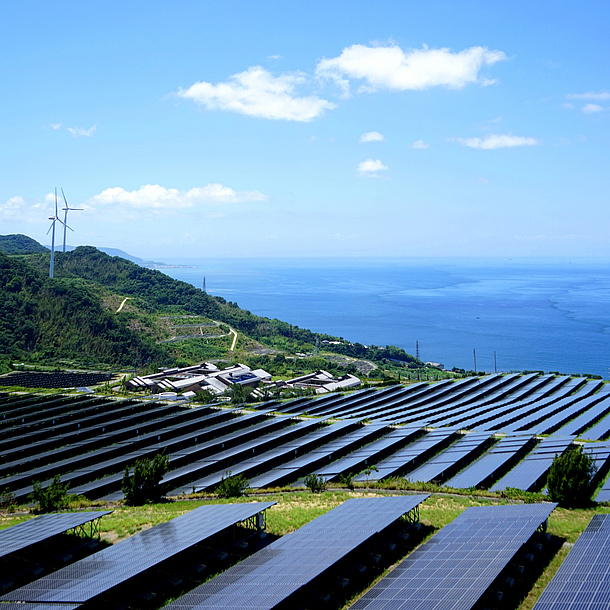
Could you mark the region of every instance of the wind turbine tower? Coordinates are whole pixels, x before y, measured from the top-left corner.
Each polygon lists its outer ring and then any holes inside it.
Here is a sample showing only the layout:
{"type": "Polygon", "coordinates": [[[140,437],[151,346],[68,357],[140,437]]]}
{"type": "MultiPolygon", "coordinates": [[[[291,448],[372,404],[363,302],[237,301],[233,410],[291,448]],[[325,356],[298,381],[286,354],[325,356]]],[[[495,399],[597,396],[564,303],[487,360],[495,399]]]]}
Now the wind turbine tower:
{"type": "Polygon", "coordinates": [[[68,226],[58,217],[57,194],[57,190],[55,187],[55,212],[54,216],[48,218],[53,222],[47,232],[47,234],[52,231],[52,243],[51,247],[50,270],[49,277],[53,279],[54,265],[54,252],[55,230],[55,226],[56,222],[59,222],[65,226],[68,226]]]}
{"type": "Polygon", "coordinates": [[[72,210],[76,211],[77,210],[82,211],[82,208],[70,208],[64,193],[63,188],[61,190],[63,198],[65,203],[65,207],[61,209],[65,212],[63,224],[64,225],[63,240],[63,252],[66,252],[66,228],[70,228],[67,224],[68,211],[72,210]]]}

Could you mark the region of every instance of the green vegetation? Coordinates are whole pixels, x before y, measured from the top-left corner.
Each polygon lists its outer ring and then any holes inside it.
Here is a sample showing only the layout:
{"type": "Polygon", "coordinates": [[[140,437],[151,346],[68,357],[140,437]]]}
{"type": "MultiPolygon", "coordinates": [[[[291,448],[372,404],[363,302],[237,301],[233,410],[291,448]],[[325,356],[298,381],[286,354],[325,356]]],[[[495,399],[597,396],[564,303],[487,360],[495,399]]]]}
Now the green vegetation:
{"type": "Polygon", "coordinates": [[[323,476],[318,475],[314,473],[311,473],[304,477],[303,481],[306,487],[313,493],[319,493],[326,489],[327,486],[326,481],[323,476]]]}
{"type": "Polygon", "coordinates": [[[37,504],[36,512],[43,513],[50,513],[59,511],[68,507],[72,498],[68,493],[69,483],[61,483],[60,476],[58,473],[47,487],[43,487],[41,482],[37,481],[33,481],[33,491],[28,497],[29,500],[37,504]]]}
{"type": "Polygon", "coordinates": [[[161,483],[162,478],[169,471],[169,457],[162,454],[157,454],[153,459],[143,458],[136,461],[133,467],[133,473],[130,472],[130,468],[126,467],[123,478],[122,485],[122,490],[125,495],[125,500],[128,505],[140,505],[157,501],[161,498],[164,492],[161,483]]]}
{"type": "Polygon", "coordinates": [[[221,481],[215,489],[215,493],[221,498],[234,498],[242,496],[245,494],[249,487],[249,481],[243,474],[233,475],[232,476],[230,471],[226,471],[225,475],[222,477],[221,481]]]}
{"type": "Polygon", "coordinates": [[[593,480],[596,470],[592,457],[583,450],[581,445],[569,449],[561,455],[556,455],[550,468],[547,480],[547,485],[550,499],[563,507],[570,508],[589,506],[594,488],[593,480]]]}

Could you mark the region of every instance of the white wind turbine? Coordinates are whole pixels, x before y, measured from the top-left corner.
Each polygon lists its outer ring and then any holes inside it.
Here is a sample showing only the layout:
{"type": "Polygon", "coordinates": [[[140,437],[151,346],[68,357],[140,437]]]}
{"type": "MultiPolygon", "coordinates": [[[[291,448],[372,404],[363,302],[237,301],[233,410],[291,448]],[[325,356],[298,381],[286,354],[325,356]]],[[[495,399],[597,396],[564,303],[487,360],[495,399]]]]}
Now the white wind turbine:
{"type": "MultiPolygon", "coordinates": [[[[47,234],[52,231],[52,245],[51,249],[50,270],[49,277],[53,279],[54,263],[54,252],[55,230],[55,226],[56,222],[60,222],[62,224],[66,227],[67,225],[58,217],[57,196],[57,190],[55,187],[55,215],[48,218],[52,221],[51,226],[47,232],[47,234]]],[[[72,230],[69,226],[70,230],[72,230]]]]}
{"type": "Polygon", "coordinates": [[[61,188],[62,195],[65,203],[65,207],[61,209],[65,212],[63,224],[64,225],[63,240],[63,252],[66,252],[66,228],[71,228],[67,226],[67,221],[68,211],[73,210],[78,210],[82,211],[82,208],[70,208],[64,193],[63,188],[61,188]]]}

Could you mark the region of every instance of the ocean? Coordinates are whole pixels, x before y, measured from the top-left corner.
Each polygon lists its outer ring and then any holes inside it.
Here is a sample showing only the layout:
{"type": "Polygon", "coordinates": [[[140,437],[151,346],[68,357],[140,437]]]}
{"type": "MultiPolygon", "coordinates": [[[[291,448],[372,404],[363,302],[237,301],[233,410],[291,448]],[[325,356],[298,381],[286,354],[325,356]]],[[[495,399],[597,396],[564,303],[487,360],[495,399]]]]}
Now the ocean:
{"type": "Polygon", "coordinates": [[[421,360],[442,363],[447,368],[474,369],[489,372],[535,370],[596,374],[608,379],[610,363],[610,261],[595,259],[566,260],[372,259],[187,259],[164,261],[171,265],[159,269],[171,277],[188,282],[201,289],[204,276],[207,292],[233,302],[257,315],[284,320],[295,325],[368,345],[396,345],[415,355],[417,341],[421,360]]]}

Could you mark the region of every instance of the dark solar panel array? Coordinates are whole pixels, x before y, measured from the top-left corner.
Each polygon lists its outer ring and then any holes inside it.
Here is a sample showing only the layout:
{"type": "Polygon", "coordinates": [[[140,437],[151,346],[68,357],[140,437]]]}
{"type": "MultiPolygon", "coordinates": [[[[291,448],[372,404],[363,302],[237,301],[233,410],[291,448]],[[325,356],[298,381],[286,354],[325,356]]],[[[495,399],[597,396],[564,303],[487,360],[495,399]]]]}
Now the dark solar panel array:
{"type": "Polygon", "coordinates": [[[323,477],[327,480],[331,480],[343,474],[357,473],[369,466],[374,465],[386,457],[423,434],[425,432],[420,428],[403,427],[392,430],[381,438],[337,460],[326,466],[316,469],[316,474],[323,477]]]}
{"type": "Polygon", "coordinates": [[[231,609],[271,609],[292,597],[296,600],[300,590],[378,533],[382,531],[426,499],[427,495],[350,499],[324,515],[310,522],[293,533],[285,536],[216,577],[166,606],[173,610],[205,608],[231,609]]]}
{"type": "Polygon", "coordinates": [[[481,433],[473,432],[464,435],[453,444],[408,474],[407,478],[411,481],[418,482],[441,482],[453,473],[457,471],[465,462],[470,461],[485,447],[491,442],[492,434],[487,432],[481,433]]]}
{"type": "MultiPolygon", "coordinates": [[[[259,413],[243,416],[241,420],[224,422],[210,426],[209,431],[206,424],[232,417],[232,412],[214,413],[204,408],[190,410],[187,418],[178,418],[178,424],[171,425],[171,414],[165,420],[165,427],[159,430],[164,421],[156,421],[153,432],[145,433],[147,427],[135,425],[129,434],[125,429],[116,434],[100,435],[98,442],[106,446],[96,451],[92,451],[91,443],[82,444],[58,450],[57,453],[75,454],[63,461],[53,462],[41,468],[26,471],[6,479],[8,485],[18,498],[26,498],[31,491],[31,480],[43,478],[40,473],[61,474],[64,481],[70,481],[74,493],[87,495],[88,491],[99,485],[104,489],[111,489],[110,484],[114,481],[116,489],[120,489],[120,482],[125,466],[134,464],[135,460],[144,457],[152,457],[157,453],[169,447],[174,448],[203,441],[225,426],[229,429],[241,428],[240,423],[250,420],[250,423],[264,419],[264,414],[259,413]],[[172,438],[176,435],[198,425],[195,431],[181,437],[172,438]],[[20,481],[27,486],[17,488],[20,481]],[[116,441],[109,446],[109,439],[116,441]]],[[[281,425],[282,418],[274,418],[269,424],[281,425]]],[[[247,429],[240,434],[248,434],[247,429]]]]}
{"type": "Polygon", "coordinates": [[[482,399],[455,410],[449,412],[441,418],[435,418],[434,426],[459,426],[463,428],[485,430],[489,428],[489,423],[521,406],[531,404],[545,397],[554,390],[554,386],[549,386],[550,377],[539,377],[531,376],[525,379],[517,377],[512,379],[509,387],[502,386],[482,399]]]}
{"type": "Polygon", "coordinates": [[[493,386],[478,390],[473,396],[474,400],[461,400],[454,403],[445,404],[440,407],[422,410],[417,414],[410,414],[406,416],[396,417],[393,421],[397,423],[407,423],[413,425],[418,424],[421,417],[425,417],[430,423],[436,426],[447,425],[448,418],[454,419],[457,415],[462,416],[456,420],[461,428],[466,427],[460,420],[465,416],[470,414],[477,406],[486,409],[504,399],[509,403],[513,403],[522,397],[529,396],[540,386],[545,386],[551,378],[537,376],[533,374],[522,376],[516,374],[499,378],[493,386]]]}
{"type": "Polygon", "coordinates": [[[506,506],[472,507],[467,509],[426,543],[413,552],[351,607],[354,610],[390,610],[397,609],[428,610],[436,608],[444,610],[468,610],[475,605],[510,561],[546,520],[556,505],[552,504],[531,504],[506,506]]]}
{"type": "Polygon", "coordinates": [[[17,602],[9,602],[2,605],[2,610],[75,610],[81,606],[81,604],[69,604],[41,603],[39,604],[35,602],[31,603],[17,602]]]}
{"type": "MultiPolygon", "coordinates": [[[[554,414],[546,415],[536,424],[528,426],[527,430],[537,434],[551,434],[564,426],[568,422],[572,421],[585,413],[589,412],[589,422],[594,407],[601,402],[603,403],[603,397],[598,393],[580,398],[571,404],[567,404],[554,414]]],[[[605,407],[610,411],[610,400],[605,407]]],[[[566,434],[560,434],[557,436],[563,436],[566,434]]],[[[587,388],[583,388],[583,393],[587,388]]]]}
{"type": "MultiPolygon", "coordinates": [[[[192,409],[201,416],[197,418],[189,418],[187,422],[179,418],[180,423],[172,425],[173,415],[169,414],[164,420],[163,430],[159,431],[160,422],[156,422],[156,430],[149,430],[154,426],[145,426],[132,436],[126,435],[128,427],[116,433],[101,434],[93,443],[87,441],[70,444],[50,452],[42,452],[36,456],[25,458],[21,461],[9,462],[0,467],[0,472],[11,473],[21,464],[19,475],[5,477],[4,483],[12,490],[28,484],[28,479],[37,480],[45,479],[45,474],[62,474],[90,464],[102,465],[107,460],[125,453],[125,442],[128,442],[132,451],[162,441],[168,444],[185,441],[191,435],[186,435],[170,440],[184,430],[190,430],[196,426],[196,431],[191,433],[194,438],[199,437],[201,441],[221,429],[239,428],[241,424],[246,425],[247,416],[238,419],[231,411],[211,412],[205,409],[192,409]]],[[[131,429],[135,433],[137,429],[131,429]]],[[[163,414],[162,409],[159,414],[163,414]]]]}
{"type": "Polygon", "coordinates": [[[448,429],[430,431],[429,433],[402,449],[376,464],[376,470],[369,474],[363,473],[354,478],[355,481],[363,482],[381,480],[387,477],[405,474],[417,466],[426,459],[428,455],[435,453],[447,444],[457,436],[457,431],[448,429]]]}
{"type": "Polygon", "coordinates": [[[360,447],[366,442],[376,438],[386,430],[385,425],[372,423],[361,427],[292,460],[283,463],[280,467],[268,470],[250,480],[250,487],[254,489],[282,485],[295,481],[299,478],[312,472],[322,464],[327,464],[333,459],[341,456],[353,449],[360,447]]]}
{"type": "Polygon", "coordinates": [[[172,520],[144,531],[125,540],[0,597],[0,601],[17,601],[47,603],[84,603],[106,593],[115,587],[142,574],[161,562],[171,558],[237,523],[248,519],[272,506],[274,502],[243,504],[211,505],[202,506],[172,520]]]}
{"type": "Polygon", "coordinates": [[[0,531],[0,558],[22,550],[30,546],[38,543],[99,518],[111,513],[113,511],[90,511],[88,512],[47,514],[38,516],[33,519],[16,524],[0,531]]]}
{"type": "MultiPolygon", "coordinates": [[[[277,442],[273,448],[250,458],[244,455],[231,466],[230,471],[232,475],[241,474],[249,478],[262,473],[275,466],[286,461],[304,451],[318,446],[358,425],[357,421],[346,420],[324,426],[303,436],[295,437],[282,443],[277,442]]],[[[226,476],[227,466],[215,458],[224,454],[220,453],[198,471],[206,470],[211,474],[197,479],[189,479],[184,484],[187,491],[199,491],[213,488],[221,482],[222,478],[226,476]]],[[[310,420],[295,425],[287,429],[290,432],[294,432],[297,426],[311,426],[314,422],[310,420]]],[[[170,481],[171,473],[164,480],[170,481]]],[[[180,493],[180,489],[175,489],[175,493],[180,493]]],[[[174,491],[169,493],[174,495],[174,491]]],[[[280,437],[276,435],[276,439],[280,437]]]]}
{"type": "MultiPolygon", "coordinates": [[[[198,473],[210,471],[210,465],[215,463],[216,467],[226,469],[245,457],[260,451],[265,447],[279,444],[281,437],[299,434],[300,425],[314,426],[319,425],[318,421],[312,420],[289,426],[290,416],[278,416],[252,425],[228,434],[210,440],[180,448],[167,442],[160,442],[149,446],[147,450],[150,456],[163,451],[169,447],[173,451],[169,454],[170,472],[165,475],[163,482],[172,485],[191,480],[198,473]]],[[[121,469],[114,468],[114,473],[101,479],[97,477],[92,481],[76,488],[74,492],[92,498],[101,498],[120,489],[125,463],[132,464],[143,454],[139,451],[131,454],[125,454],[119,459],[121,469]]],[[[261,419],[261,412],[251,414],[253,419],[261,419]]],[[[200,436],[201,431],[188,437],[200,436]]]]}
{"type": "MultiPolygon", "coordinates": [[[[539,378],[541,382],[547,380],[532,392],[526,393],[517,400],[511,395],[510,399],[498,403],[482,417],[466,419],[463,423],[469,427],[474,427],[481,430],[490,430],[508,432],[516,422],[533,414],[538,413],[540,409],[546,408],[561,399],[565,398],[573,389],[573,384],[567,383],[568,377],[554,378],[547,376],[539,378]]],[[[582,380],[577,380],[580,385],[582,380]]]]}
{"type": "Polygon", "coordinates": [[[610,607],[610,543],[610,514],[596,514],[569,552],[553,578],[547,586],[534,606],[534,610],[603,610],[610,607]]]}
{"type": "Polygon", "coordinates": [[[587,440],[600,440],[610,435],[610,416],[605,416],[604,418],[592,427],[588,429],[580,435],[581,438],[587,440]]]}
{"type": "Polygon", "coordinates": [[[584,400],[584,411],[576,417],[553,431],[553,434],[562,435],[578,435],[595,424],[599,420],[610,412],[610,385],[605,385],[600,391],[584,400]]]}
{"type": "MultiPolygon", "coordinates": [[[[229,469],[261,478],[266,470],[271,478],[259,484],[283,484],[303,475],[305,468],[335,480],[341,475],[362,473],[365,468],[385,462],[383,473],[373,473],[371,479],[407,475],[415,469],[414,477],[438,482],[454,476],[450,459],[463,468],[478,455],[476,447],[461,454],[450,452],[437,456],[452,439],[437,442],[438,437],[459,428],[483,432],[499,428],[541,434],[550,432],[577,434],[589,426],[586,438],[604,438],[610,434],[610,418],[598,421],[610,412],[610,385],[597,390],[600,382],[549,376],[510,374],[385,388],[376,390],[367,389],[345,395],[329,395],[315,400],[299,399],[279,405],[271,402],[260,405],[254,414],[245,415],[207,407],[189,408],[173,405],[54,395],[50,397],[30,396],[0,400],[0,413],[9,419],[0,421],[0,481],[23,502],[32,490],[32,480],[48,482],[55,473],[71,484],[71,491],[97,499],[119,493],[124,468],[140,457],[151,457],[164,449],[171,457],[168,481],[175,490],[190,491],[188,485],[229,469]],[[366,418],[389,426],[399,422],[415,429],[428,428],[428,438],[415,447],[404,447],[422,432],[389,432],[363,446],[327,439],[324,449],[306,439],[296,454],[278,448],[322,425],[323,417],[308,420],[311,424],[294,426],[288,417],[277,412],[295,413],[303,411],[340,417],[366,418]],[[268,465],[256,462],[263,457],[270,459],[268,465]],[[430,438],[430,428],[437,428],[430,438]],[[264,423],[267,414],[274,414],[264,423]]],[[[515,444],[512,456],[486,458],[495,475],[477,484],[482,487],[505,475],[526,452],[515,444]]],[[[471,467],[482,468],[479,459],[471,467]]]]}
{"type": "Polygon", "coordinates": [[[532,435],[508,435],[503,438],[487,452],[456,475],[445,482],[448,487],[457,488],[483,487],[515,463],[520,457],[534,443],[532,435]]]}
{"type": "Polygon", "coordinates": [[[520,462],[509,472],[491,487],[490,491],[502,491],[510,487],[532,492],[538,491],[544,486],[548,472],[556,455],[561,455],[570,447],[575,437],[549,437],[544,439],[520,462]]]}

